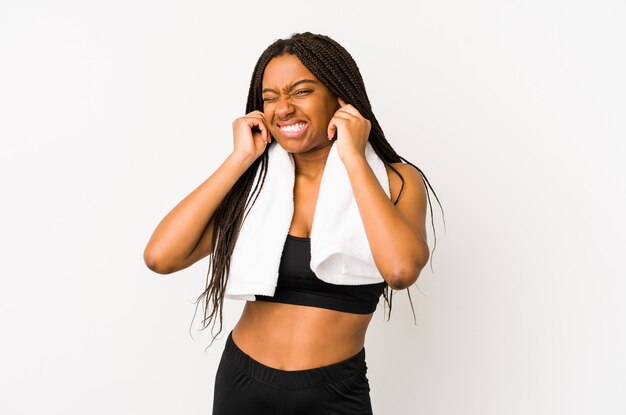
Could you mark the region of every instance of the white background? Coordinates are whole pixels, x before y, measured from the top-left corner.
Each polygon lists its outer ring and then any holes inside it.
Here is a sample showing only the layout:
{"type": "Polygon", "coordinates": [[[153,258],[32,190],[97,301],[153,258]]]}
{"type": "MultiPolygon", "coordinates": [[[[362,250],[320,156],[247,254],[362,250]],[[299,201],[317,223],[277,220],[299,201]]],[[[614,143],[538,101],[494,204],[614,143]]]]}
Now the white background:
{"type": "MultiPolygon", "coordinates": [[[[191,328],[196,299],[204,289],[207,261],[166,277],[149,271],[141,255],[150,235],[163,216],[216,169],[232,149],[231,121],[243,114],[252,68],[263,49],[276,39],[306,30],[329,35],[348,48],[361,69],[375,113],[395,150],[425,171],[445,207],[446,233],[437,204],[434,211],[438,242],[433,258],[434,275],[428,266],[410,291],[416,314],[416,325],[406,291],[395,293],[391,321],[384,321],[381,304],[365,340],[374,413],[391,414],[626,414],[626,371],[625,192],[626,128],[626,5],[617,1],[471,1],[452,0],[376,3],[324,1],[309,2],[107,1],[0,1],[0,182],[2,193],[0,224],[1,285],[0,290],[0,414],[210,414],[214,377],[226,335],[238,320],[243,303],[227,300],[223,332],[205,354],[211,329],[199,332],[200,309],[191,328]]],[[[429,220],[429,243],[435,242],[429,220]]]]}

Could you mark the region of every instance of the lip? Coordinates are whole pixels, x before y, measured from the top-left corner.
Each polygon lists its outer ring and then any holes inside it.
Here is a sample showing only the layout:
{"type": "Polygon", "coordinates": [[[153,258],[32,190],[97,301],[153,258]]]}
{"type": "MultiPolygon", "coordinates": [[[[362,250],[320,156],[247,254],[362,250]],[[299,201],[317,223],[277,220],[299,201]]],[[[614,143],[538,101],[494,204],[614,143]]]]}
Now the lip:
{"type": "Polygon", "coordinates": [[[280,134],[286,137],[293,138],[299,138],[305,133],[308,128],[309,123],[303,120],[294,119],[288,121],[277,123],[278,130],[280,134]],[[285,131],[280,127],[291,126],[299,123],[304,123],[303,128],[297,131],[285,131]]]}
{"type": "Polygon", "coordinates": [[[290,119],[290,120],[278,122],[276,123],[279,128],[282,126],[290,126],[299,123],[306,123],[306,121],[301,119],[290,119]]]}

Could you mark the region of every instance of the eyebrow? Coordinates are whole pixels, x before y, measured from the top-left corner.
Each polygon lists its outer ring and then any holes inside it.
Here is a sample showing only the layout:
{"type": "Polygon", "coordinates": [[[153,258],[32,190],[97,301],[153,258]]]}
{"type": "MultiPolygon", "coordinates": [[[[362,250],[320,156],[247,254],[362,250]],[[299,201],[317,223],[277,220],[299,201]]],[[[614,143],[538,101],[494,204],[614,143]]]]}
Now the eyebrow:
{"type": "MultiPolygon", "coordinates": [[[[314,80],[310,79],[303,79],[296,82],[289,87],[288,90],[291,90],[297,86],[304,83],[311,83],[318,84],[318,82],[314,80]]],[[[273,92],[275,93],[276,91],[270,88],[264,88],[262,91],[262,93],[269,92],[273,92]]]]}

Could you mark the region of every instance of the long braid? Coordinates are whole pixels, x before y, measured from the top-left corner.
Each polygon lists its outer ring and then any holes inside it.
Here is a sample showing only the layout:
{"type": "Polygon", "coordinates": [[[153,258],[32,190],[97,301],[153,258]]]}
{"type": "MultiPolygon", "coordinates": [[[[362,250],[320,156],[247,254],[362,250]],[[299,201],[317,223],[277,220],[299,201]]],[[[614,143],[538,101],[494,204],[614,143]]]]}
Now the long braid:
{"type": "MultiPolygon", "coordinates": [[[[370,135],[368,139],[374,150],[385,163],[401,177],[402,184],[399,195],[394,204],[399,200],[404,186],[404,180],[401,175],[390,163],[405,162],[417,169],[421,174],[426,190],[431,213],[431,222],[435,236],[433,255],[436,247],[436,234],[432,209],[432,204],[428,192],[429,186],[441,207],[441,203],[425,175],[417,166],[397,154],[385,137],[382,129],[372,110],[362,77],[356,63],[350,54],[340,44],[326,36],[307,33],[292,36],[294,53],[309,70],[336,95],[353,105],[372,124],[370,135]]],[[[391,314],[391,302],[385,293],[385,299],[389,304],[391,314]]],[[[410,291],[407,291],[411,305],[414,312],[410,295],[410,291]]],[[[431,257],[431,270],[432,268],[432,255],[431,257]]]]}
{"type": "MultiPolygon", "coordinates": [[[[437,196],[425,175],[417,166],[397,154],[385,137],[384,133],[373,112],[359,68],[349,52],[330,37],[305,32],[293,34],[289,39],[279,39],[266,48],[257,61],[251,78],[246,106],[246,114],[256,110],[263,111],[262,80],[265,69],[273,58],[286,54],[295,55],[331,92],[356,108],[371,124],[370,134],[368,139],[373,149],[382,161],[400,177],[402,184],[395,205],[401,196],[405,184],[402,175],[390,164],[402,162],[409,164],[418,170],[422,177],[430,210],[432,228],[435,233],[435,243],[432,254],[436,248],[436,234],[431,200],[429,188],[441,207],[445,230],[445,219],[441,205],[437,196]]],[[[213,250],[209,257],[209,268],[207,274],[207,287],[195,302],[198,303],[204,298],[205,311],[204,330],[212,320],[214,326],[216,313],[219,310],[220,329],[213,339],[222,331],[222,315],[224,295],[230,264],[230,260],[241,225],[245,219],[245,211],[249,202],[252,206],[263,186],[267,170],[269,145],[262,156],[257,159],[239,179],[220,204],[215,212],[214,231],[212,241],[213,250]],[[259,181],[254,184],[254,180],[259,167],[261,171],[259,181]],[[206,316],[208,308],[212,308],[210,315],[206,316]]],[[[388,321],[391,315],[393,290],[387,285],[383,293],[385,301],[389,306],[388,321]]],[[[415,313],[409,289],[407,290],[414,317],[415,313]]],[[[432,268],[432,255],[430,259],[432,268]]]]}

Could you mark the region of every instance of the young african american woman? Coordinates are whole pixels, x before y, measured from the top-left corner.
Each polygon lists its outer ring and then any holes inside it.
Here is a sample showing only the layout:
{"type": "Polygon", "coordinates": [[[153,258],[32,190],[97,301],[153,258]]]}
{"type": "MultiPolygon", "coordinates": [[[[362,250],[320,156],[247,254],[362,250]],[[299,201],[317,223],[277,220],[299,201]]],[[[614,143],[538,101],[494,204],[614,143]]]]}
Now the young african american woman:
{"type": "Polygon", "coordinates": [[[403,290],[414,284],[430,256],[425,227],[429,183],[421,170],[397,154],[386,140],[371,107],[359,69],[349,53],[332,38],[307,32],[276,41],[265,50],[256,64],[250,85],[246,114],[233,122],[233,150],[213,174],[169,212],[158,225],[144,250],[144,261],[150,269],[160,274],[169,274],[186,268],[211,254],[207,287],[198,300],[204,298],[206,311],[210,299],[212,313],[204,321],[214,321],[219,309],[221,331],[224,293],[228,264],[243,217],[243,207],[251,191],[256,171],[268,162],[267,151],[270,145],[279,145],[293,156],[295,164],[294,211],[283,254],[277,290],[288,290],[290,269],[299,264],[310,272],[310,234],[321,178],[331,146],[335,145],[347,173],[373,258],[384,283],[351,287],[335,292],[339,286],[323,282],[310,273],[306,285],[278,299],[257,297],[257,301],[247,301],[240,318],[228,337],[216,375],[212,414],[372,414],[364,346],[366,332],[380,294],[390,304],[388,290],[403,290]],[[385,164],[389,180],[391,198],[387,196],[365,158],[367,140],[385,164]],[[357,293],[370,302],[350,308],[357,293]]]}

